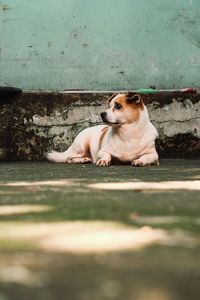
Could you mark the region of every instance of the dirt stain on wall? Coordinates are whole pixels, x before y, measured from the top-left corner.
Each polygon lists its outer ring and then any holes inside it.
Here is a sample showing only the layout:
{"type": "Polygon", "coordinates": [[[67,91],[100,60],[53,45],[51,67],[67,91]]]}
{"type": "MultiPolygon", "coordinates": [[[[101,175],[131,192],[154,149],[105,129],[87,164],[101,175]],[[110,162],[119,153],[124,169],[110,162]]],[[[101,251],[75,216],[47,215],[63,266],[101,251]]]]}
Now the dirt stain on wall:
{"type": "Polygon", "coordinates": [[[7,5],[1,4],[0,5],[0,13],[2,11],[6,11],[11,9],[12,8],[7,5]]]}

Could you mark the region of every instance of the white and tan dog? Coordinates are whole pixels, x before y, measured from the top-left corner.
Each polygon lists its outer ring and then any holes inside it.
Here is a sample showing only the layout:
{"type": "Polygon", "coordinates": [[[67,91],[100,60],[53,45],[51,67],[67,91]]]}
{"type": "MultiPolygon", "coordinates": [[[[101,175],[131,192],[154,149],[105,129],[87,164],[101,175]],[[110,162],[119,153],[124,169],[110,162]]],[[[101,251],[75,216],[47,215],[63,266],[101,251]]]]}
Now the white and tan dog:
{"type": "Polygon", "coordinates": [[[127,93],[125,94],[114,94],[108,101],[109,105],[109,109],[101,113],[101,118],[106,125],[99,125],[86,129],[79,133],[70,147],[66,151],[61,153],[53,151],[47,154],[47,158],[52,161],[60,163],[94,163],[98,166],[109,166],[111,163],[116,161],[126,163],[131,163],[132,166],[139,167],[149,165],[159,165],[158,155],[155,148],[155,140],[158,135],[157,131],[150,121],[147,109],[140,95],[132,93],[127,93]]]}

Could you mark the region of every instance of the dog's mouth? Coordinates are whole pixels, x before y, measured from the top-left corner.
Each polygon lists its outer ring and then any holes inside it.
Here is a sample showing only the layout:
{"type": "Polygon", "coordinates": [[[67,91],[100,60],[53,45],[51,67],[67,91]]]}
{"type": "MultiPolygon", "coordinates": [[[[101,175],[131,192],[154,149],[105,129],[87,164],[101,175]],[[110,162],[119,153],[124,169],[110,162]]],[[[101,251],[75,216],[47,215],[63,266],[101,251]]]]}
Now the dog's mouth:
{"type": "Polygon", "coordinates": [[[118,122],[110,122],[107,118],[107,114],[105,112],[101,113],[101,115],[102,121],[108,125],[113,126],[117,126],[121,124],[118,122]]]}
{"type": "Polygon", "coordinates": [[[118,122],[109,122],[108,120],[104,119],[102,119],[104,123],[105,123],[111,126],[117,126],[121,124],[118,122]]]}

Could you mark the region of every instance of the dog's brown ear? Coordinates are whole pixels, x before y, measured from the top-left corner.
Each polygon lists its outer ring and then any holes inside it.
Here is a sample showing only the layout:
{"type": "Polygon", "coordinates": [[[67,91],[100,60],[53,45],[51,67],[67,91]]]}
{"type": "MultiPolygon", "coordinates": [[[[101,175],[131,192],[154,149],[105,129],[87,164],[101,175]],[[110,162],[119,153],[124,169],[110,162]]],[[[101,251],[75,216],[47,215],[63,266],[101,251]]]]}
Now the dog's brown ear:
{"type": "Polygon", "coordinates": [[[130,103],[140,103],[141,101],[141,96],[139,94],[131,93],[133,92],[129,92],[126,94],[127,100],[127,102],[130,103]]]}
{"type": "Polygon", "coordinates": [[[109,99],[108,97],[107,103],[109,104],[113,98],[118,94],[116,93],[114,93],[109,99]]]}

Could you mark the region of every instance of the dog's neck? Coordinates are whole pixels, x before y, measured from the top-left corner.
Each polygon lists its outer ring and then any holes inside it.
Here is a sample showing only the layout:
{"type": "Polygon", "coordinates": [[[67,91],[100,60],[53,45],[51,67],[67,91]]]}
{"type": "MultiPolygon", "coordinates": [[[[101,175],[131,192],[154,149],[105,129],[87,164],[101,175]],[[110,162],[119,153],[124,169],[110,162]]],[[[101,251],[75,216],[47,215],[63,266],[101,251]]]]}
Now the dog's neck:
{"type": "Polygon", "coordinates": [[[113,133],[119,136],[121,140],[129,140],[129,138],[133,138],[134,136],[137,140],[138,139],[142,136],[143,136],[149,125],[150,121],[147,109],[144,105],[144,110],[141,110],[140,112],[140,116],[138,120],[132,123],[127,123],[123,124],[118,127],[113,127],[112,129],[113,133]]]}

